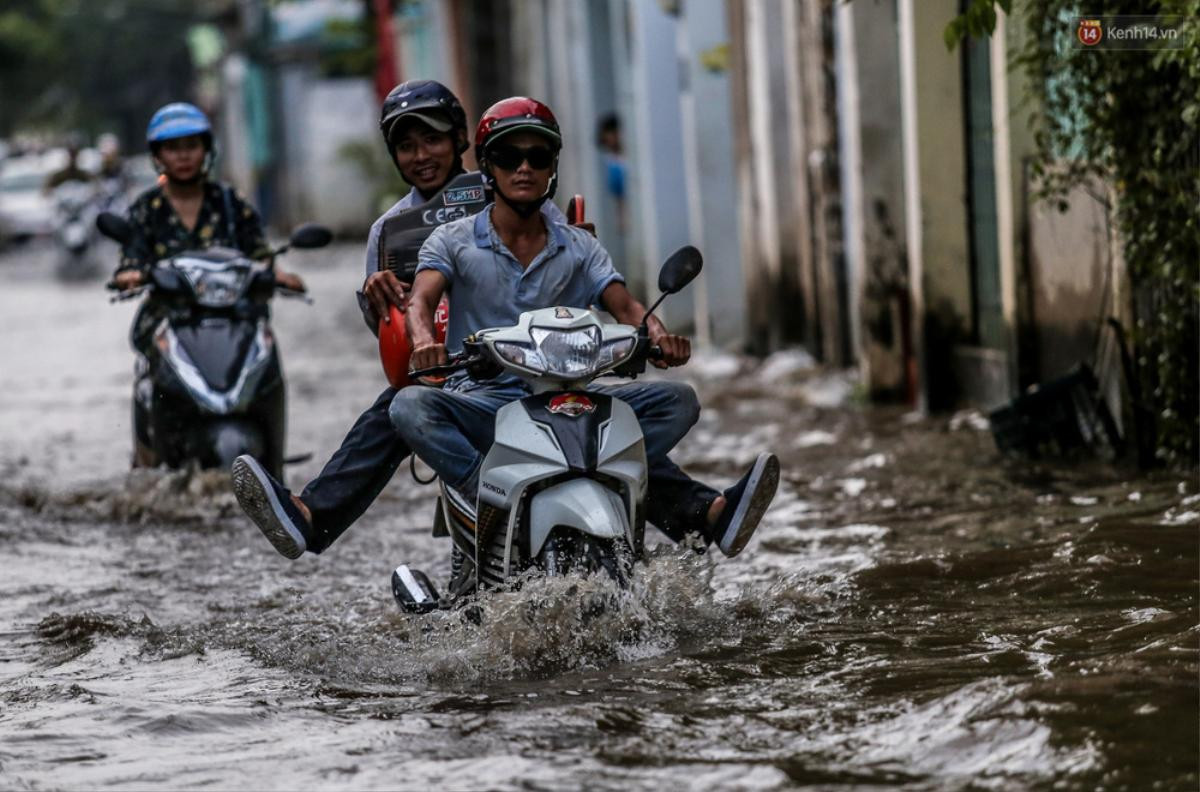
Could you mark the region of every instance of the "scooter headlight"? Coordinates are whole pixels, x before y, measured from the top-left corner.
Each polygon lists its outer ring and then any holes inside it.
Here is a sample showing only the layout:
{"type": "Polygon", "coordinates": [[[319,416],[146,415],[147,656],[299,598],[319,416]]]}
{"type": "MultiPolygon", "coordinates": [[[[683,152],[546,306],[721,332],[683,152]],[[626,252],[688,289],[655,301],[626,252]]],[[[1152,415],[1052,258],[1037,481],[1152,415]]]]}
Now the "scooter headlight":
{"type": "Polygon", "coordinates": [[[505,360],[518,366],[535,370],[540,372],[544,369],[539,353],[529,344],[507,341],[496,341],[493,346],[496,352],[505,360]]]}
{"type": "Polygon", "coordinates": [[[570,330],[563,330],[535,327],[530,330],[531,343],[507,341],[496,341],[493,346],[498,355],[510,363],[543,374],[573,379],[589,377],[623,360],[631,354],[636,342],[633,338],[621,338],[602,343],[600,328],[593,326],[570,330]]]}
{"type": "Polygon", "coordinates": [[[563,376],[580,377],[590,375],[596,368],[598,363],[599,341],[600,330],[596,325],[567,331],[535,327],[531,328],[530,335],[543,363],[543,369],[547,374],[563,376]]]}
{"type": "Polygon", "coordinates": [[[186,271],[198,303],[208,307],[224,307],[234,304],[240,295],[249,273],[233,269],[204,271],[199,269],[186,271]]]}
{"type": "Polygon", "coordinates": [[[599,353],[599,367],[604,368],[621,363],[633,353],[636,343],[636,339],[632,337],[625,337],[612,340],[602,344],[599,353]]]}

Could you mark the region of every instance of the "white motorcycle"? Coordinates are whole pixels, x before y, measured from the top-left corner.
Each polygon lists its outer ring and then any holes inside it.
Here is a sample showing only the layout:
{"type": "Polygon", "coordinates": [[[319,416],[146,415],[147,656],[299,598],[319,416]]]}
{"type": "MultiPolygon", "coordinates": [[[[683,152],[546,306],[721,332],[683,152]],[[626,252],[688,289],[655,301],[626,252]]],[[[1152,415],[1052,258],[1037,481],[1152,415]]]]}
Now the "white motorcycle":
{"type": "MultiPolygon", "coordinates": [[[[473,591],[504,586],[531,569],[550,575],[606,573],[624,587],[643,551],[647,465],[642,431],[633,409],[618,398],[585,389],[602,375],[636,377],[661,351],[649,344],[645,317],[639,327],[606,322],[593,310],[557,307],[522,313],[516,326],[481,330],[464,341],[464,351],[445,365],[412,373],[414,377],[441,376],[464,369],[475,379],[488,379],[505,370],[528,381],[533,394],[503,406],[496,415],[495,441],[481,464],[476,503],[471,503],[441,482],[434,535],[449,535],[454,543],[451,583],[446,597],[441,597],[425,574],[402,563],[392,574],[393,595],[407,612],[426,612],[455,605],[473,591]]],[[[646,313],[646,319],[667,295],[678,292],[701,271],[702,256],[690,245],[674,253],[660,270],[658,285],[663,294],[646,313]]]]}

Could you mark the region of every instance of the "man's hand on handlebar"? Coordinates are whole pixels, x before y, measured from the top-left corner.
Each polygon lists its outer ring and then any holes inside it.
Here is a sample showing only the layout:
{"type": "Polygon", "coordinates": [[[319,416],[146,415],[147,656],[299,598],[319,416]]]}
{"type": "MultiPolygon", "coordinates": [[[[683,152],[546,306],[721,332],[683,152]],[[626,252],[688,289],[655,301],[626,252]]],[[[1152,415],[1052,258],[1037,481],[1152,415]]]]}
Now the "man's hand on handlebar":
{"type": "Polygon", "coordinates": [[[663,334],[657,338],[651,337],[652,344],[660,348],[662,355],[660,359],[650,360],[651,364],[661,369],[684,365],[690,358],[690,341],[686,337],[668,334],[663,334]]]}
{"type": "Polygon", "coordinates": [[[417,347],[412,350],[410,361],[410,371],[417,371],[443,365],[449,362],[445,344],[434,343],[417,347]]]}
{"type": "Polygon", "coordinates": [[[392,270],[382,270],[369,275],[363,289],[363,293],[376,316],[382,317],[386,323],[390,323],[390,306],[395,306],[402,312],[406,310],[408,297],[408,286],[400,281],[392,270]]]}
{"type": "Polygon", "coordinates": [[[113,281],[115,288],[121,291],[127,291],[143,285],[146,281],[145,275],[142,271],[135,269],[125,269],[115,274],[113,281]]]}
{"type": "Polygon", "coordinates": [[[689,360],[691,351],[689,338],[667,333],[665,328],[655,317],[651,317],[648,323],[649,337],[650,342],[661,349],[661,358],[649,360],[651,364],[660,369],[683,365],[689,360]]]}
{"type": "Polygon", "coordinates": [[[306,287],[303,281],[298,275],[277,269],[275,272],[275,282],[278,287],[301,293],[306,292],[306,287]]]}

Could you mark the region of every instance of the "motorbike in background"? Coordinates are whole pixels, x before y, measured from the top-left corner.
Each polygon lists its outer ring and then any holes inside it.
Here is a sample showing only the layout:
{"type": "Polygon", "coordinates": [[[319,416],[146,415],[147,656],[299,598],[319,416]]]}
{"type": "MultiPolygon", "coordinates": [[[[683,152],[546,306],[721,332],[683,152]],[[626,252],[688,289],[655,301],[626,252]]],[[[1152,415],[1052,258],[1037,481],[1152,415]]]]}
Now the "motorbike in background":
{"type": "MultiPolygon", "coordinates": [[[[202,468],[228,468],[236,457],[246,453],[262,459],[272,474],[280,477],[284,459],[286,390],[276,341],[270,325],[268,303],[272,295],[309,298],[276,285],[273,267],[250,259],[238,250],[216,247],[187,251],[156,262],[143,286],[112,298],[113,302],[147,296],[135,322],[131,340],[138,354],[133,397],[134,465],[179,468],[193,463],[202,468]],[[161,317],[140,344],[139,324],[147,317],[161,317]]],[[[272,259],[290,248],[314,249],[325,246],[333,239],[330,230],[312,223],[295,228],[288,243],[272,252],[272,259]]],[[[132,231],[126,219],[106,211],[96,221],[102,234],[124,245],[132,231]]]]}
{"type": "Polygon", "coordinates": [[[444,365],[411,373],[414,378],[439,377],[464,369],[472,379],[488,380],[505,371],[527,380],[533,394],[505,405],[496,413],[494,441],[479,469],[479,487],[473,502],[441,482],[434,535],[448,534],[454,543],[449,594],[443,599],[423,572],[403,564],[392,572],[393,595],[404,610],[417,613],[454,605],[474,591],[505,586],[532,569],[551,577],[569,574],[606,574],[621,586],[627,585],[644,547],[645,501],[648,474],[643,434],[634,409],[617,397],[586,389],[594,379],[608,374],[633,378],[644,372],[647,360],[662,356],[649,342],[646,320],[666,295],[678,292],[700,272],[703,259],[696,249],[688,245],[671,256],[661,269],[658,284],[663,293],[637,327],[604,321],[595,310],[555,307],[522,313],[515,327],[481,329],[464,341],[463,352],[444,365]]]}
{"type": "Polygon", "coordinates": [[[55,210],[55,242],[58,249],[57,272],[63,279],[81,279],[90,277],[96,273],[98,266],[93,248],[96,241],[95,223],[99,210],[99,194],[94,183],[82,181],[66,181],[55,187],[52,194],[55,210]]]}
{"type": "Polygon", "coordinates": [[[101,174],[98,178],[98,205],[100,211],[109,211],[120,214],[124,214],[124,210],[129,201],[129,179],[122,174],[108,175],[101,174]]]}

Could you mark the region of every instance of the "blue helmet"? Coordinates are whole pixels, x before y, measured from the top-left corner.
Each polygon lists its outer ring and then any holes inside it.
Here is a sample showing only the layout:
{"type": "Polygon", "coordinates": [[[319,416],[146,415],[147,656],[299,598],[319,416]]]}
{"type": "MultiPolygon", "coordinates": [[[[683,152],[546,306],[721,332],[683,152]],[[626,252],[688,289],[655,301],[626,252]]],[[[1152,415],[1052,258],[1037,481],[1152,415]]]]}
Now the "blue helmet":
{"type": "Polygon", "coordinates": [[[147,128],[147,143],[153,150],[159,144],[165,141],[195,135],[201,135],[210,149],[212,142],[212,128],[208,118],[200,109],[189,103],[178,102],[166,105],[154,113],[147,128]]]}

